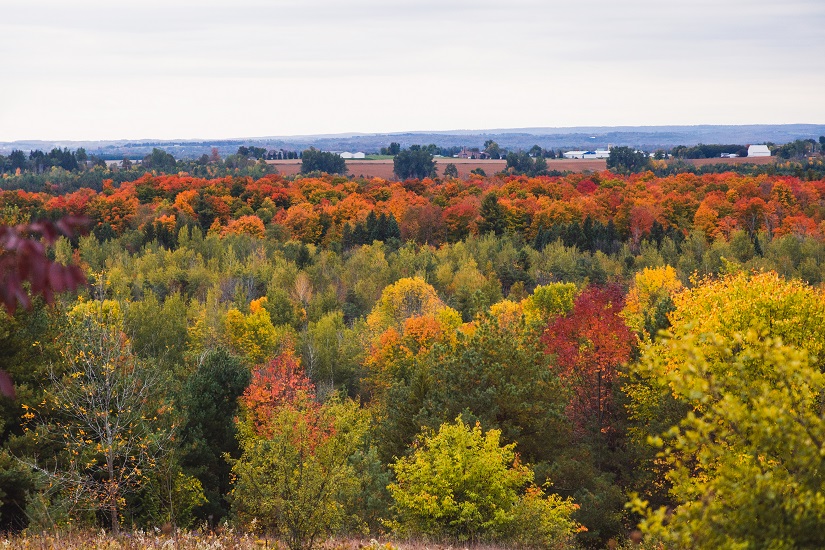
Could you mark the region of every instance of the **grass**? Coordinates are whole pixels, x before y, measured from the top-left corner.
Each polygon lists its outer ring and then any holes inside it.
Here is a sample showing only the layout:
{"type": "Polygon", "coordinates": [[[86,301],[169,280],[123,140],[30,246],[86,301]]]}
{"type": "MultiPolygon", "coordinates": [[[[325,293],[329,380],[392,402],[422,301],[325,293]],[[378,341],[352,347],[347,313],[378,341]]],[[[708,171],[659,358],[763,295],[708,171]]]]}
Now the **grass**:
{"type": "MultiPolygon", "coordinates": [[[[156,549],[193,550],[259,550],[264,549],[287,550],[286,546],[278,541],[248,534],[234,533],[231,529],[220,533],[200,532],[182,533],[175,536],[156,531],[146,531],[128,532],[115,536],[103,531],[84,531],[65,533],[51,533],[36,535],[22,535],[5,538],[0,537],[0,550],[10,549],[21,550],[152,550],[156,549]]],[[[485,544],[477,545],[436,543],[417,540],[401,542],[380,542],[373,539],[368,541],[356,539],[339,539],[327,541],[318,550],[505,550],[500,546],[485,544]]]]}

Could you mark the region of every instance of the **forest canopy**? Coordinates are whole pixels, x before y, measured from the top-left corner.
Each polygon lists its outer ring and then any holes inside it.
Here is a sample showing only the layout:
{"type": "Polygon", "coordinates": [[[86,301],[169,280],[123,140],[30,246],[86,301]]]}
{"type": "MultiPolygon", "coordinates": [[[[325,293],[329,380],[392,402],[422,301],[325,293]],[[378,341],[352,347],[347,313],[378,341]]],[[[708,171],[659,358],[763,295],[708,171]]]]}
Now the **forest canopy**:
{"type": "Polygon", "coordinates": [[[82,185],[82,173],[36,190],[0,190],[0,211],[6,228],[70,216],[89,219],[89,235],[55,235],[44,248],[48,262],[80,268],[84,284],[0,315],[0,367],[14,382],[16,398],[0,397],[0,531],[171,526],[187,528],[226,522],[240,530],[277,538],[293,550],[308,550],[329,537],[368,534],[544,548],[603,548],[641,528],[648,542],[701,547],[820,547],[823,442],[822,319],[825,315],[825,179],[785,175],[614,173],[416,177],[397,182],[312,172],[307,175],[147,173],[131,181],[104,180],[99,187],[82,185]]]}

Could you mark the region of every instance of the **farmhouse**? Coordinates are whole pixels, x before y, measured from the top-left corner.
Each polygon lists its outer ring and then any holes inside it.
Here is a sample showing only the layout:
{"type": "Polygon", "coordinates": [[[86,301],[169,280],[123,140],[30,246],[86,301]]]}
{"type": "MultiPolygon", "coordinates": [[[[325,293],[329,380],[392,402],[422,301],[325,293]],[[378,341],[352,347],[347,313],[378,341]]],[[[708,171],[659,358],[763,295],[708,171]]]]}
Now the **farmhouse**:
{"type": "Polygon", "coordinates": [[[767,157],[771,156],[771,153],[767,146],[768,145],[750,145],[748,148],[748,157],[767,157]]]}
{"type": "Polygon", "coordinates": [[[483,151],[480,151],[476,149],[469,149],[465,147],[456,156],[456,158],[467,159],[489,159],[489,154],[483,151]]]}
{"type": "Polygon", "coordinates": [[[348,152],[342,152],[337,154],[342,157],[340,158],[347,159],[365,159],[365,153],[361,152],[352,153],[348,152]]]}

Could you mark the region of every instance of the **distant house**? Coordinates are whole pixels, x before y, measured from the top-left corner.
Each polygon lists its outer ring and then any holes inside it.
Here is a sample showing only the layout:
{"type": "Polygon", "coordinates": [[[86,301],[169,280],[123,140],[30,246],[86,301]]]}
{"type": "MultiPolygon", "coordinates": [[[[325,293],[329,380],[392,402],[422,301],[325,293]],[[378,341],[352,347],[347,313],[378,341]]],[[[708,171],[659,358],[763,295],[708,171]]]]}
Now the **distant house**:
{"type": "Polygon", "coordinates": [[[488,153],[474,149],[469,149],[465,147],[458,153],[457,158],[466,159],[488,159],[490,158],[488,153]]]}
{"type": "Polygon", "coordinates": [[[770,157],[771,153],[767,145],[750,145],[748,148],[748,157],[770,157]]]}

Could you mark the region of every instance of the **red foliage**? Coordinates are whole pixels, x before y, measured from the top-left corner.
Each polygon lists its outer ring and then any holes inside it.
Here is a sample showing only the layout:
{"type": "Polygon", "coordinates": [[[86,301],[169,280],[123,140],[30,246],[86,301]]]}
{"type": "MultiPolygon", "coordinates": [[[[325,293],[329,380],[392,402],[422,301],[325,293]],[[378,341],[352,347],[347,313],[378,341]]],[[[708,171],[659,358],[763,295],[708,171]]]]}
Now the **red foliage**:
{"type": "Polygon", "coordinates": [[[248,414],[257,434],[263,436],[271,435],[271,429],[270,420],[277,408],[284,406],[315,409],[315,387],[306,376],[298,361],[291,352],[284,352],[265,365],[255,370],[250,384],[245,391],[241,398],[241,402],[248,414]]]}
{"type": "Polygon", "coordinates": [[[76,288],[87,280],[78,266],[66,266],[50,260],[46,255],[46,246],[54,243],[60,235],[71,237],[85,229],[88,224],[86,219],[75,217],[67,217],[56,222],[44,221],[14,226],[0,226],[0,276],[3,282],[0,286],[0,299],[9,313],[13,313],[18,304],[28,309],[31,303],[29,296],[23,287],[23,283],[28,282],[32,293],[43,297],[47,303],[51,303],[55,292],[61,292],[76,288]]]}
{"type": "Polygon", "coordinates": [[[584,195],[590,194],[597,190],[598,186],[590,179],[585,179],[578,183],[576,187],[578,192],[584,195]]]}
{"type": "Polygon", "coordinates": [[[611,431],[613,395],[617,378],[617,367],[629,360],[635,340],[633,332],[628,328],[620,314],[624,304],[624,296],[619,286],[597,287],[593,286],[586,289],[577,296],[570,314],[551,320],[543,337],[547,352],[556,355],[555,369],[562,380],[572,392],[567,412],[576,432],[581,434],[593,431],[605,433],[611,431]]]}

